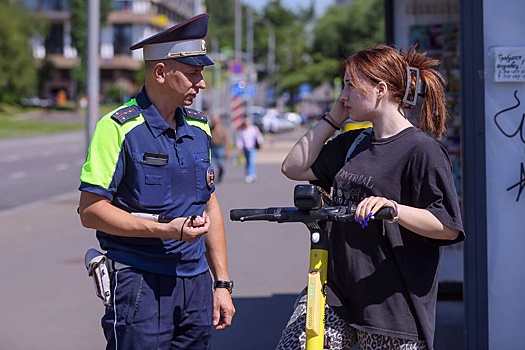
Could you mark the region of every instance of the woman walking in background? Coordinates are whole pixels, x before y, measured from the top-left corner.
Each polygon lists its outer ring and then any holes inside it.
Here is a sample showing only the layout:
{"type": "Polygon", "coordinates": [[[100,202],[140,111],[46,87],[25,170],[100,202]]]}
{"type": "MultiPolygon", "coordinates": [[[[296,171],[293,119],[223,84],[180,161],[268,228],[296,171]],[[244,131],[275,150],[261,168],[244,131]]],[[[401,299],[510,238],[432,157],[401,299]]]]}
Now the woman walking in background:
{"type": "Polygon", "coordinates": [[[251,183],[255,181],[257,177],[256,168],[257,150],[262,147],[264,140],[263,136],[258,127],[253,124],[250,118],[245,118],[241,127],[237,132],[236,143],[237,148],[243,155],[245,159],[245,180],[247,183],[251,183]]]}

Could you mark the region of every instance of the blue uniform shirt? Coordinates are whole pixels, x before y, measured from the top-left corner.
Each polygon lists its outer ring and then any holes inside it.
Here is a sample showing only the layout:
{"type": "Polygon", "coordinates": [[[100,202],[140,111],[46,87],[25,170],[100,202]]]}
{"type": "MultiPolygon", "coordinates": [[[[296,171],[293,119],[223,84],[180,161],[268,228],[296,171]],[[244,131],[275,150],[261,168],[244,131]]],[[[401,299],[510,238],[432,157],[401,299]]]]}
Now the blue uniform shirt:
{"type": "MultiPolygon", "coordinates": [[[[166,123],[152,104],[143,89],[136,97],[117,110],[106,115],[97,123],[89,149],[87,160],[82,169],[80,190],[94,193],[106,197],[117,207],[129,212],[138,212],[178,217],[183,217],[203,214],[206,204],[215,188],[213,184],[208,184],[207,177],[210,166],[210,133],[206,118],[200,112],[183,108],[178,108],[175,115],[177,126],[177,133],[166,123]]],[[[192,243],[171,239],[121,237],[97,231],[97,235],[101,248],[107,251],[107,256],[111,259],[146,271],[173,276],[195,276],[209,269],[205,256],[204,236],[192,243]]]]}

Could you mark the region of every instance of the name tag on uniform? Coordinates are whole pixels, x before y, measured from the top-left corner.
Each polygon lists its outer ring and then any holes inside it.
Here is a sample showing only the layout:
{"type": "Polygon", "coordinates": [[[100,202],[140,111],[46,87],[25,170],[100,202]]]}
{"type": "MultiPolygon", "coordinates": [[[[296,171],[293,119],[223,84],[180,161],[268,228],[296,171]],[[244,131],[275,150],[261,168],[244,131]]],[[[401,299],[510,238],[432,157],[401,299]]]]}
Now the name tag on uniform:
{"type": "Polygon", "coordinates": [[[145,152],[143,157],[143,161],[148,164],[155,165],[161,165],[168,164],[169,158],[170,157],[166,154],[161,153],[145,152]]]}

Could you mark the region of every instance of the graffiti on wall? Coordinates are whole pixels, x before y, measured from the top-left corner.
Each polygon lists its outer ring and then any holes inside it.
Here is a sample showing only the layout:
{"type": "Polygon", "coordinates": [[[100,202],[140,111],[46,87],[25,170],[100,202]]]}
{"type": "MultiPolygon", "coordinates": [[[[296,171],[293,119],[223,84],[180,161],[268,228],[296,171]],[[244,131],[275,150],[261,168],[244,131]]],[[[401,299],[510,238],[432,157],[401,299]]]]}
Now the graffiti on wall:
{"type": "MultiPolygon", "coordinates": [[[[521,112],[519,108],[521,104],[521,102],[518,96],[518,90],[515,90],[513,95],[516,102],[513,106],[508,107],[496,113],[494,119],[495,124],[503,135],[508,138],[514,138],[519,136],[519,140],[525,145],[525,113],[521,112]]],[[[508,187],[506,191],[517,190],[516,201],[519,201],[521,195],[525,187],[525,167],[522,161],[520,165],[519,176],[517,182],[508,187]]]]}

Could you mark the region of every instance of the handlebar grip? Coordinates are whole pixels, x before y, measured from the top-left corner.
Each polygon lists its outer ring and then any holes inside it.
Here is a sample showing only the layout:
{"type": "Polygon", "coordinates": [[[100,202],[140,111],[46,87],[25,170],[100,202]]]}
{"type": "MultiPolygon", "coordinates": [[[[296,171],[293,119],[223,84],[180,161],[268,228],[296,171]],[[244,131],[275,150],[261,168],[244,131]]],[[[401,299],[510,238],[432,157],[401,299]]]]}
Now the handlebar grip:
{"type": "Polygon", "coordinates": [[[383,207],[374,214],[372,218],[375,220],[390,220],[394,218],[394,208],[388,207],[383,207]]]}

